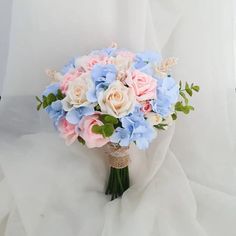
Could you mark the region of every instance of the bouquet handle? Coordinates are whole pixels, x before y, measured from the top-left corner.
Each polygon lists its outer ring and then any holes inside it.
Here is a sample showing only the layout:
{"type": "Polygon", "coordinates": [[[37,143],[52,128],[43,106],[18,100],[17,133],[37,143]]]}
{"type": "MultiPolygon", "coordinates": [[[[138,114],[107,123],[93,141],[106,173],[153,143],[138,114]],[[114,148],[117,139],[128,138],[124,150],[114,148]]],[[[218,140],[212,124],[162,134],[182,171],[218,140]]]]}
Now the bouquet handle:
{"type": "Polygon", "coordinates": [[[111,200],[113,200],[121,196],[128,189],[130,185],[129,176],[129,167],[128,169],[129,161],[129,147],[122,147],[116,144],[112,143],[108,143],[107,146],[107,151],[109,160],[110,168],[110,173],[107,187],[105,192],[107,195],[111,195],[111,200]]]}

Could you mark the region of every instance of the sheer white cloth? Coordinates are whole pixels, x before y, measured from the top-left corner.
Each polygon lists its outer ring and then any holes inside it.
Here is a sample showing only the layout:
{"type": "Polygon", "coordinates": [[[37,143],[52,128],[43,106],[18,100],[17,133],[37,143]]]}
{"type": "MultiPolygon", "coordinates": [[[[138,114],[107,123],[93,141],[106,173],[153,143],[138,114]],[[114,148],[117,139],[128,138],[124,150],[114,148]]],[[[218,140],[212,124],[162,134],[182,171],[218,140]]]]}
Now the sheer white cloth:
{"type": "Polygon", "coordinates": [[[177,0],[130,0],[72,1],[54,0],[26,0],[20,1],[14,0],[13,4],[12,21],[7,73],[4,83],[3,98],[0,108],[0,164],[2,171],[0,186],[0,235],[9,236],[101,236],[186,236],[223,236],[234,236],[236,232],[235,220],[236,216],[236,181],[235,140],[236,96],[234,92],[232,32],[232,2],[223,0],[214,1],[210,0],[189,1],[177,0]],[[111,202],[104,192],[108,171],[108,167],[102,150],[90,150],[77,144],[68,148],[53,130],[46,115],[35,111],[34,95],[40,93],[47,81],[43,72],[47,67],[58,68],[72,55],[78,53],[82,54],[92,49],[109,45],[113,39],[122,47],[137,51],[148,49],[161,49],[164,55],[180,57],[179,64],[174,72],[176,78],[195,82],[201,85],[201,93],[193,99],[197,110],[187,118],[181,117],[174,126],[165,133],[160,133],[147,152],[141,152],[132,145],[130,167],[132,187],[121,198],[111,202]]]}

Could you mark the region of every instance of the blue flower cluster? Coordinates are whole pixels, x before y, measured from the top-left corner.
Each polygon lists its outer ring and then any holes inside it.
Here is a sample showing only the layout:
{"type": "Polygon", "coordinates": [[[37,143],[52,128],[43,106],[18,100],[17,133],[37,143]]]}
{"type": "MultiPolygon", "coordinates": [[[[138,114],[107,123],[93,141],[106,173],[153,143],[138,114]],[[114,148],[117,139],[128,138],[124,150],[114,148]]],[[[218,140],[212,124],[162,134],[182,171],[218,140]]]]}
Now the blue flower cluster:
{"type": "Polygon", "coordinates": [[[97,94],[102,90],[104,90],[108,88],[109,84],[116,80],[117,75],[117,71],[115,66],[112,64],[108,64],[104,65],[96,64],[93,68],[91,74],[92,79],[94,83],[94,87],[91,88],[87,93],[87,99],[91,102],[97,102],[97,94]]]}
{"type": "Polygon", "coordinates": [[[158,80],[157,93],[157,100],[155,100],[151,101],[152,108],[154,112],[159,114],[160,116],[165,117],[166,117],[172,113],[172,105],[176,103],[178,99],[179,93],[179,87],[175,80],[171,77],[169,76],[164,79],[160,79],[158,80]]]}
{"type": "Polygon", "coordinates": [[[137,53],[135,58],[134,60],[134,64],[133,66],[134,68],[139,70],[142,71],[142,72],[152,76],[154,72],[153,69],[153,64],[158,64],[161,62],[162,58],[160,54],[159,53],[151,52],[143,52],[141,53],[137,53]]]}
{"type": "Polygon", "coordinates": [[[91,115],[94,114],[94,108],[89,106],[80,106],[82,107],[74,108],[67,113],[66,116],[66,120],[70,123],[75,125],[78,124],[81,119],[85,116],[91,115]]]}
{"type": "Polygon", "coordinates": [[[52,118],[55,127],[59,127],[58,126],[60,119],[64,117],[65,115],[65,111],[63,110],[61,100],[58,100],[54,102],[50,105],[45,108],[47,109],[45,109],[48,114],[50,118],[51,120],[52,118]]]}
{"type": "Polygon", "coordinates": [[[122,118],[121,117],[121,121],[122,127],[118,127],[115,131],[111,138],[111,142],[117,143],[121,146],[128,146],[132,141],[136,144],[138,148],[143,150],[147,148],[152,140],[156,137],[156,133],[152,125],[144,119],[144,114],[140,111],[140,107],[136,107],[135,111],[131,114],[122,118]]]}
{"type": "Polygon", "coordinates": [[[112,64],[102,65],[98,64],[94,66],[92,72],[92,79],[94,82],[96,90],[105,89],[109,86],[110,83],[116,80],[117,72],[116,67],[112,64]]]}

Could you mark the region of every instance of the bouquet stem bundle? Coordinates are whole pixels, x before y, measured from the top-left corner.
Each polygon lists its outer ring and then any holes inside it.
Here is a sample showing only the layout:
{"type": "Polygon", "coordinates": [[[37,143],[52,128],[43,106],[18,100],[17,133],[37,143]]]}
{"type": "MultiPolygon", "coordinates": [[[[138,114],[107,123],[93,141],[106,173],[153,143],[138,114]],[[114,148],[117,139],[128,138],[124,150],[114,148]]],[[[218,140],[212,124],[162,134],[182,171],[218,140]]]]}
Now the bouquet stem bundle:
{"type": "Polygon", "coordinates": [[[128,189],[130,185],[129,180],[129,171],[128,167],[129,159],[128,150],[129,152],[129,147],[122,147],[116,144],[110,143],[108,145],[107,143],[107,148],[109,159],[110,169],[110,173],[108,183],[106,190],[106,195],[111,195],[111,200],[113,200],[121,196],[128,189]]]}

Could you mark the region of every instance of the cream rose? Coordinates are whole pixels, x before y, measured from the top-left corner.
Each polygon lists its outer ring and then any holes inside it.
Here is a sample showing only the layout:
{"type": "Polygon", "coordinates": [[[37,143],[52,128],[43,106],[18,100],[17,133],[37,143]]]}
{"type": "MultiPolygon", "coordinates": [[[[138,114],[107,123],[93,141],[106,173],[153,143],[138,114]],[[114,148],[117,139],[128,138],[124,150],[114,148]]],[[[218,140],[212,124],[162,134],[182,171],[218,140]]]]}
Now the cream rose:
{"type": "Polygon", "coordinates": [[[173,124],[173,120],[171,115],[167,117],[164,118],[164,119],[159,115],[153,112],[150,112],[145,115],[148,121],[154,126],[154,125],[158,125],[160,124],[164,125],[163,127],[165,130],[169,128],[168,127],[172,125],[173,124]]]}
{"type": "Polygon", "coordinates": [[[162,117],[159,115],[153,112],[150,112],[146,114],[146,117],[147,119],[153,126],[156,125],[160,124],[162,121],[162,117]]]}
{"type": "Polygon", "coordinates": [[[89,102],[87,99],[86,94],[93,84],[90,77],[90,73],[84,73],[69,83],[67,92],[66,93],[66,97],[62,100],[63,108],[66,111],[68,111],[75,107],[85,106],[89,104],[89,102]]]}
{"type": "Polygon", "coordinates": [[[109,114],[117,118],[120,118],[130,113],[134,108],[136,101],[134,92],[132,88],[125,87],[121,81],[117,80],[115,81],[109,85],[108,89],[99,93],[98,98],[98,102],[100,106],[102,112],[108,113],[109,114]]]}

